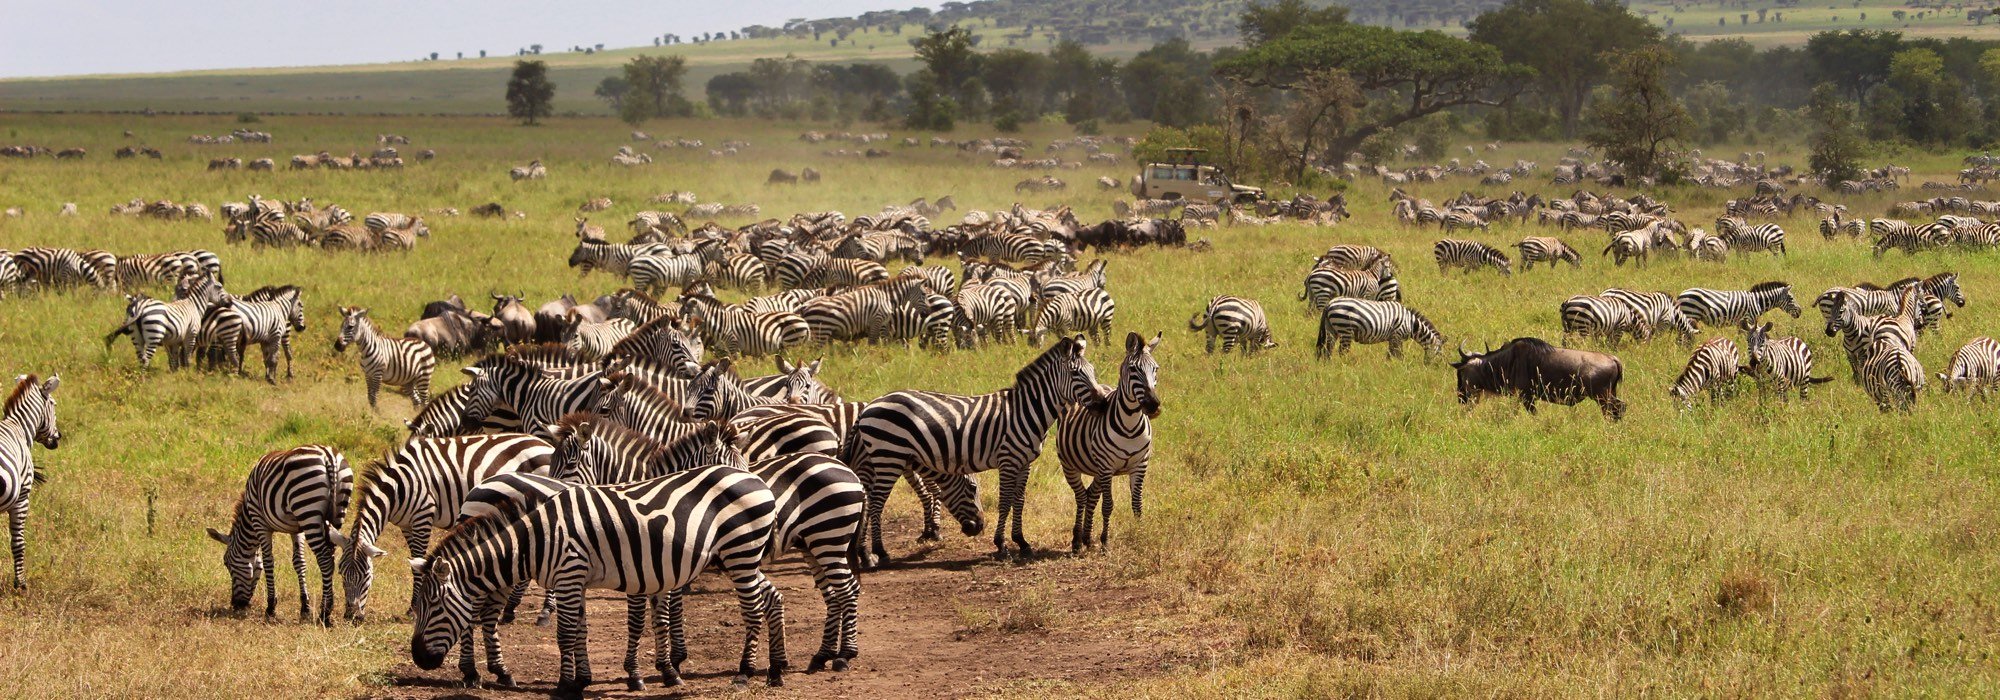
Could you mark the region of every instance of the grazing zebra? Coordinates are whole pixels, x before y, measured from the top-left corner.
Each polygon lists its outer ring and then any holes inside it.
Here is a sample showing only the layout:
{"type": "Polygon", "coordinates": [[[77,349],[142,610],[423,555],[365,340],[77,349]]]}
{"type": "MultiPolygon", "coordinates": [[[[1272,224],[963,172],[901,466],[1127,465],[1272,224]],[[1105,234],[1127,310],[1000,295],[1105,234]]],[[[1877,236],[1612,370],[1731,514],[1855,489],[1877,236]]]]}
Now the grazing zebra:
{"type": "Polygon", "coordinates": [[[37,442],[49,449],[57,449],[61,443],[53,394],[60,387],[60,378],[52,375],[44,382],[34,375],[16,376],[16,385],[0,411],[0,507],[7,511],[10,523],[10,541],[13,566],[13,588],[26,590],[26,531],[30,510],[31,491],[40,478],[35,468],[30,443],[37,442]]]}
{"type": "Polygon", "coordinates": [[[770,274],[768,268],[762,260],[753,255],[731,253],[718,260],[707,261],[703,265],[703,276],[718,285],[729,288],[747,291],[753,293],[760,292],[765,286],[770,274]]]}
{"type": "Polygon", "coordinates": [[[637,256],[629,261],[627,269],[633,288],[646,293],[653,293],[657,290],[668,290],[681,287],[703,277],[703,262],[699,256],[692,254],[682,255],[662,252],[637,256]]]}
{"type": "Polygon", "coordinates": [[[1725,262],[1728,256],[1730,247],[1729,242],[1719,237],[1710,235],[1698,228],[1693,229],[1687,242],[1688,250],[1695,259],[1710,262],[1725,262]]]}
{"type": "Polygon", "coordinates": [[[950,342],[952,321],[958,312],[950,298],[940,294],[927,294],[921,306],[904,306],[893,309],[890,313],[877,318],[876,325],[869,335],[871,342],[901,341],[906,347],[910,340],[916,339],[920,348],[944,351],[951,348],[950,342]]]}
{"type": "Polygon", "coordinates": [[[1082,333],[1093,339],[1101,340],[1109,336],[1116,311],[1115,301],[1108,292],[1098,287],[1062,294],[1044,302],[1037,313],[1034,325],[1028,329],[1029,343],[1039,345],[1046,333],[1068,334],[1082,333]]]}
{"type": "Polygon", "coordinates": [[[823,345],[835,340],[851,340],[864,337],[878,325],[878,319],[893,312],[896,308],[922,305],[930,292],[922,279],[902,278],[868,284],[834,295],[810,299],[801,305],[797,313],[810,325],[813,344],[823,345]]]}
{"type": "Polygon", "coordinates": [[[1128,333],[1117,385],[1101,398],[1065,407],[1059,420],[1058,453],[1065,479],[1073,492],[1076,510],[1071,549],[1078,552],[1090,543],[1092,513],[1102,503],[1103,522],[1097,545],[1107,546],[1112,509],[1111,482],[1117,475],[1130,477],[1130,498],[1134,519],[1142,517],[1143,487],[1153,440],[1151,420],[1160,414],[1161,403],[1157,393],[1158,364],[1151,353],[1163,339],[1158,335],[1149,342],[1136,333],[1128,333]],[[1087,488],[1083,480],[1086,475],[1091,479],[1087,488]]]}
{"type": "Polygon", "coordinates": [[[1820,232],[1824,238],[1831,240],[1841,235],[1845,235],[1851,238],[1859,238],[1867,234],[1869,230],[1869,221],[1865,219],[1847,219],[1837,214],[1820,221],[1819,228],[1820,232]]]}
{"type": "Polygon", "coordinates": [[[1389,254],[1375,247],[1355,244],[1343,244],[1333,246],[1315,259],[1315,268],[1327,267],[1351,270],[1364,270],[1379,273],[1385,270],[1393,273],[1394,267],[1393,260],[1389,254]]]}
{"type": "Polygon", "coordinates": [[[1552,237],[1530,236],[1523,239],[1514,246],[1519,250],[1524,271],[1531,270],[1536,262],[1547,262],[1552,269],[1557,262],[1569,262],[1573,267],[1580,268],[1580,255],[1560,239],[1552,237]]]}
{"type": "Polygon", "coordinates": [[[422,223],[421,217],[413,217],[407,214],[390,212],[371,212],[364,217],[363,222],[364,226],[367,230],[378,234],[391,229],[411,228],[422,223]]]}
{"type": "Polygon", "coordinates": [[[468,382],[432,397],[414,417],[405,421],[405,425],[411,432],[411,437],[449,437],[484,433],[523,432],[520,417],[512,408],[481,392],[484,388],[468,382]]]}
{"type": "Polygon", "coordinates": [[[567,327],[563,333],[565,345],[580,359],[593,361],[609,354],[616,345],[635,331],[636,325],[630,320],[623,318],[611,318],[599,323],[585,320],[576,309],[570,309],[566,316],[567,327]]]}
{"type": "MultiPolygon", "coordinates": [[[[764,632],[770,645],[769,683],[780,686],[787,662],[784,649],[782,596],[759,569],[772,535],[776,499],[766,484],[746,470],[718,465],[631,484],[612,486],[564,486],[551,480],[555,493],[536,506],[470,518],[451,529],[428,557],[411,561],[419,576],[413,590],[412,660],[420,669],[437,669],[454,644],[467,640],[475,624],[490,625],[498,615],[493,599],[527,580],[539,581],[556,601],[562,662],[557,697],[580,697],[590,680],[584,608],[585,588],[605,589],[629,595],[655,596],[682,588],[713,564],[730,578],[737,595],[745,637],[737,681],[748,682],[759,633],[764,632]]],[[[667,685],[679,683],[678,672],[665,658],[656,661],[667,685]]],[[[488,666],[504,686],[512,681],[491,655],[488,666]]],[[[478,676],[464,665],[467,685],[477,686],[478,676]]]]}
{"type": "Polygon", "coordinates": [[[406,388],[416,408],[421,409],[426,400],[437,360],[432,349],[420,340],[408,338],[393,338],[380,335],[368,315],[369,310],[361,307],[341,307],[343,322],[334,346],[335,352],[344,352],[349,345],[360,346],[358,362],[366,384],[368,403],[374,410],[381,387],[385,384],[406,388]]]}
{"type": "Polygon", "coordinates": [[[570,267],[580,269],[580,278],[586,276],[593,270],[600,270],[621,277],[628,275],[629,267],[637,257],[669,252],[664,246],[657,244],[643,244],[635,245],[594,243],[587,241],[580,241],[567,262],[570,267]]]}
{"type": "Polygon", "coordinates": [[[291,344],[291,333],[306,331],[304,303],[299,288],[291,285],[258,289],[240,299],[226,298],[209,309],[202,322],[199,352],[205,357],[207,348],[220,348],[226,361],[241,376],[245,346],[254,343],[261,348],[266,369],[266,382],[274,384],[278,356],[281,351],[285,360],[287,380],[293,379],[291,344]]]}
{"type": "Polygon", "coordinates": [[[1947,372],[1937,375],[1947,394],[1963,387],[1973,396],[1983,400],[1991,388],[2000,381],[2000,343],[1989,337],[1975,337],[1954,353],[1947,372]]]}
{"type": "Polygon", "coordinates": [[[1890,249],[1900,249],[1909,254],[1934,248],[1953,239],[1953,233],[1951,225],[1939,222],[1916,225],[1889,219],[1876,219],[1870,227],[1878,236],[1872,247],[1873,253],[1877,258],[1890,249]]]}
{"type": "Polygon", "coordinates": [[[1791,288],[1787,283],[1774,281],[1757,284],[1747,291],[1724,291],[1701,288],[1692,288],[1684,291],[1675,299],[1680,311],[1690,323],[1726,327],[1754,321],[1770,310],[1776,308],[1782,309],[1797,319],[1803,312],[1793,297],[1791,288]]]}
{"type": "Polygon", "coordinates": [[[510,169],[509,175],[512,180],[517,181],[532,179],[542,179],[546,177],[546,169],[539,160],[535,158],[528,166],[517,166],[510,169]]]}
{"type": "Polygon", "coordinates": [[[1676,400],[1683,411],[1690,409],[1695,395],[1705,390],[1709,392],[1711,401],[1718,401],[1727,394],[1733,394],[1740,363],[1737,345],[1728,338],[1719,337],[1708,340],[1697,346],[1683,371],[1670,389],[1670,393],[1676,400]]]}
{"type": "Polygon", "coordinates": [[[1723,239],[1730,247],[1750,252],[1774,251],[1780,254],[1786,254],[1784,239],[1785,230],[1773,222],[1725,229],[1718,226],[1717,237],[1723,239]]]}
{"type": "Polygon", "coordinates": [[[1650,338],[1653,329],[1641,309],[1617,297],[1602,295],[1577,295],[1566,300],[1558,307],[1566,346],[1572,336],[1598,337],[1615,347],[1623,335],[1628,334],[1637,342],[1650,338]]]}
{"type": "Polygon", "coordinates": [[[1468,274],[1482,267],[1490,266],[1498,270],[1504,275],[1511,275],[1511,263],[1503,252],[1479,242],[1455,239],[1444,239],[1434,243],[1433,254],[1442,274],[1452,267],[1462,267],[1468,274]]]}
{"type": "Polygon", "coordinates": [[[183,274],[195,271],[198,263],[187,253],[160,253],[158,254],[129,256],[116,260],[113,276],[119,288],[130,290],[145,286],[177,281],[183,274]]]}
{"type": "Polygon", "coordinates": [[[1330,302],[1322,314],[1316,348],[1316,357],[1323,359],[1331,355],[1337,342],[1340,353],[1344,355],[1355,341],[1365,344],[1388,343],[1388,357],[1400,357],[1403,340],[1413,340],[1425,348],[1427,360],[1441,353],[1444,338],[1427,318],[1398,302],[1383,302],[1355,299],[1337,299],[1330,302]]]}
{"type": "Polygon", "coordinates": [[[330,533],[337,532],[345,515],[353,487],[353,473],[338,449],[323,445],[309,445],[266,453],[249,473],[242,498],[238,501],[228,535],[209,527],[207,535],[226,546],[223,562],[231,577],[231,607],[238,611],[248,608],[255,590],[257,574],[262,571],[267,594],[266,619],[276,618],[275,564],[271,539],[274,534],[291,534],[293,545],[293,563],[299,582],[301,623],[311,619],[311,607],[306,593],[305,550],[309,547],[315,554],[322,584],[319,624],[332,625],[335,547],[330,533]]]}
{"type": "Polygon", "coordinates": [[[1831,378],[1812,377],[1813,359],[1810,348],[1797,337],[1770,338],[1772,324],[1767,322],[1760,326],[1744,324],[1749,361],[1744,369],[1763,386],[1776,390],[1781,396],[1796,387],[1802,400],[1808,398],[1810,385],[1828,382],[1831,378]]]}
{"type": "Polygon", "coordinates": [[[454,437],[412,437],[384,461],[373,462],[358,476],[358,504],[351,534],[335,536],[341,552],[339,565],[345,597],[345,618],[357,621],[364,620],[368,596],[374,579],[374,560],[387,553],[377,546],[385,525],[393,524],[402,531],[410,553],[426,552],[434,530],[449,525],[469,492],[482,481],[499,474],[519,472],[548,474],[555,449],[546,441],[519,433],[454,437]]]}
{"type": "Polygon", "coordinates": [[[1277,347],[1261,304],[1254,300],[1226,295],[1213,297],[1202,312],[1189,319],[1190,332],[1207,331],[1206,352],[1214,354],[1218,335],[1222,340],[1222,352],[1226,354],[1240,344],[1240,353],[1247,355],[1262,349],[1277,347]]]}
{"type": "MultiPolygon", "coordinates": [[[[877,399],[864,408],[843,448],[843,456],[869,488],[866,522],[869,530],[866,551],[857,539],[854,559],[866,569],[888,558],[881,534],[882,511],[892,488],[906,471],[917,470],[961,477],[996,468],[1001,476],[1000,514],[994,534],[996,556],[1005,557],[1007,524],[1013,521],[1012,540],[1024,558],[1032,551],[1021,531],[1020,515],[1024,502],[1029,467],[1039,454],[1048,430],[1064,406],[1097,398],[1095,371],[1085,356],[1087,341],[1080,336],[1062,338],[1016,374],[1011,387],[984,395],[968,396],[921,391],[897,391],[877,399]]],[[[977,481],[966,479],[943,479],[938,491],[967,535],[979,534],[985,524],[979,510],[977,481]]]]}
{"type": "Polygon", "coordinates": [[[953,322],[962,348],[972,349],[979,340],[990,338],[1002,343],[1014,343],[1016,333],[1015,320],[1021,315],[1022,303],[1014,288],[1000,284],[972,284],[961,288],[954,300],[956,311],[953,322]]]}
{"type": "Polygon", "coordinates": [[[187,365],[193,354],[202,319],[209,305],[203,298],[196,297],[165,302],[141,295],[127,295],[126,321],[104,337],[106,349],[121,335],[130,335],[141,367],[148,368],[155,352],[164,347],[168,353],[169,369],[178,369],[187,365]]]}
{"type": "Polygon", "coordinates": [[[737,305],[729,305],[710,295],[691,290],[680,297],[681,314],[694,324],[707,344],[715,347],[717,352],[745,356],[760,357],[778,354],[789,348],[813,342],[813,328],[803,316],[788,312],[754,312],[737,305]]]}
{"type": "Polygon", "coordinates": [[[36,284],[45,289],[58,290],[85,284],[100,288],[106,287],[107,281],[98,277],[97,268],[90,264],[75,250],[64,248],[30,247],[13,252],[13,262],[23,279],[36,284]]]}
{"type": "Polygon", "coordinates": [[[1652,241],[1651,231],[1644,229],[1639,229],[1620,232],[1614,235],[1607,246],[1601,254],[1613,255],[1615,265],[1621,266],[1628,260],[1636,259],[1641,268],[1647,263],[1652,241]]]}
{"type": "Polygon", "coordinates": [[[1910,348],[1894,342],[1873,343],[1867,359],[1860,370],[1863,387],[1884,413],[1893,409],[1907,411],[1915,404],[1917,393],[1925,386],[1924,369],[1910,348]]]}

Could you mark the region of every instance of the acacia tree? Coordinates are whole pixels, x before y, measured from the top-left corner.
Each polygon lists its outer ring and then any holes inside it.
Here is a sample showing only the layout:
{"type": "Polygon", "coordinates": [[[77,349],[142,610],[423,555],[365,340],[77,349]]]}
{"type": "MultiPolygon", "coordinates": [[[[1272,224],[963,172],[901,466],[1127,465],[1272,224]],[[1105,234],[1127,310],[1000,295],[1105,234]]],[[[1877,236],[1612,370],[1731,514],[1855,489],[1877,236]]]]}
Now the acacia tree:
{"type": "Polygon", "coordinates": [[[636,56],[623,66],[623,77],[628,86],[628,91],[619,109],[620,117],[629,124],[638,125],[648,119],[689,115],[693,108],[682,95],[682,83],[687,70],[684,56],[636,56]]]}
{"type": "Polygon", "coordinates": [[[1658,43],[1661,35],[1659,28],[1630,12],[1619,0],[1510,0],[1500,8],[1477,17],[1470,25],[1469,39],[1496,47],[1506,60],[1535,69],[1535,91],[1557,112],[1566,135],[1575,136],[1584,104],[1593,89],[1607,78],[1610,68],[1604,59],[1605,52],[1658,43]]]}
{"type": "Polygon", "coordinates": [[[1359,115],[1324,137],[1300,145],[1311,150],[1289,161],[1290,178],[1303,179],[1306,167],[1317,154],[1328,159],[1349,153],[1370,136],[1450,108],[1473,105],[1499,106],[1519,91],[1516,79],[1527,76],[1525,68],[1504,62],[1495,48],[1448,36],[1436,31],[1413,32],[1344,23],[1304,25],[1219,62],[1217,71],[1225,78],[1250,87],[1277,90],[1287,99],[1315,99],[1307,96],[1347,95],[1343,109],[1359,115]],[[1326,90],[1331,72],[1339,72],[1352,84],[1352,91],[1326,90]]]}
{"type": "Polygon", "coordinates": [[[1811,148],[1808,167],[1828,186],[1846,180],[1856,179],[1860,173],[1865,141],[1858,129],[1851,108],[1840,97],[1840,89],[1832,83],[1822,83],[1813,90],[1806,115],[1814,130],[1808,140],[1811,148]]]}
{"type": "Polygon", "coordinates": [[[554,83],[549,80],[545,62],[537,60],[519,60],[516,64],[507,86],[506,93],[509,114],[529,125],[536,125],[539,119],[553,114],[554,83]]]}
{"type": "Polygon", "coordinates": [[[1657,177],[1663,170],[1663,150],[1683,139],[1693,125],[1685,107],[1667,89],[1667,73],[1675,60],[1672,51],[1656,45],[1613,53],[1609,58],[1613,76],[1607,93],[1592,101],[1587,113],[1591,126],[1585,140],[1604,152],[1608,158],[1622,164],[1628,175],[1657,177]]]}

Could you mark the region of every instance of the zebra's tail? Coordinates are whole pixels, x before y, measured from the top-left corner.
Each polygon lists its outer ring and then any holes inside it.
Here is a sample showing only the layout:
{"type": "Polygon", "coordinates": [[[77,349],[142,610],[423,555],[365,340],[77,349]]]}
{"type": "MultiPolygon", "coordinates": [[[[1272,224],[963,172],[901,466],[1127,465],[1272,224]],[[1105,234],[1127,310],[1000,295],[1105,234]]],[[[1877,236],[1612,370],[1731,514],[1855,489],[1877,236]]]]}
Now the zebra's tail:
{"type": "MultiPolygon", "coordinates": [[[[1191,332],[1203,330],[1209,323],[1211,317],[1209,309],[1204,309],[1204,311],[1199,312],[1192,317],[1189,322],[1189,328],[1191,332]]],[[[1300,300],[1307,298],[1302,294],[1300,300]]]]}
{"type": "Polygon", "coordinates": [[[344,480],[340,477],[346,469],[344,458],[336,452],[331,458],[325,461],[323,465],[329,489],[328,497],[323,506],[325,510],[323,522],[328,531],[338,531],[341,526],[351,498],[353,487],[352,478],[344,480]]]}
{"type": "Polygon", "coordinates": [[[138,325],[141,319],[142,315],[134,315],[104,337],[104,348],[108,352],[114,342],[119,336],[129,334],[136,334],[138,325]]]}
{"type": "Polygon", "coordinates": [[[1806,380],[1809,385],[1814,384],[1821,384],[1830,382],[1834,380],[1834,377],[1812,377],[1808,376],[1806,380]]]}

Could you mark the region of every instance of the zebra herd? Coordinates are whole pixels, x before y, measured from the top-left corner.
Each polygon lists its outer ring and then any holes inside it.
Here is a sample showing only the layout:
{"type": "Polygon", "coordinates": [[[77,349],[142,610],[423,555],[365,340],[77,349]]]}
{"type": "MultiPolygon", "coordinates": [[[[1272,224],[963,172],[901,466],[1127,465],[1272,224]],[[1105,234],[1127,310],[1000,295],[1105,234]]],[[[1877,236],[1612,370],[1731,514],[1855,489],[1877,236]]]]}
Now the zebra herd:
{"type": "Polygon", "coordinates": [[[310,197],[292,201],[275,201],[251,194],[247,202],[225,203],[221,209],[228,222],[224,230],[226,242],[233,244],[247,242],[253,247],[313,247],[330,250],[375,251],[406,251],[414,249],[418,240],[430,237],[430,229],[423,217],[394,212],[371,212],[357,223],[353,213],[337,205],[317,205],[310,197]]]}

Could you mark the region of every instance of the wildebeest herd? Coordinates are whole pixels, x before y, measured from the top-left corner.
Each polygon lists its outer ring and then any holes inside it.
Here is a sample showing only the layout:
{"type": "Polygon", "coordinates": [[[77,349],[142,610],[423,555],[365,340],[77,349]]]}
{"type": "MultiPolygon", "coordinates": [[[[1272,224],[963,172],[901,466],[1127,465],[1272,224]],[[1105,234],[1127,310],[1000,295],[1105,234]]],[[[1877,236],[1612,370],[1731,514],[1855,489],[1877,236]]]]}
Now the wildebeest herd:
{"type": "MultiPolygon", "coordinates": [[[[412,554],[412,661],[437,669],[455,647],[464,683],[514,685],[500,654],[500,634],[532,581],[547,591],[541,617],[557,624],[563,664],[557,694],[576,697],[591,680],[582,610],[586,588],[627,596],[627,686],[643,687],[639,647],[646,630],[657,636],[660,681],[675,685],[686,655],[684,591],[707,568],[730,579],[744,627],[737,679],[754,676],[760,642],[772,685],[788,670],[782,598],[763,568],[778,552],[800,554],[826,607],[821,642],[806,668],[844,670],[859,653],[860,570],[884,564],[883,509],[896,483],[907,480],[924,505],[923,539],[935,539],[947,512],[968,536],[987,529],[976,473],[999,472],[995,555],[1026,558],[1033,551],[1022,530],[1029,470],[1055,427],[1058,461],[1075,498],[1072,550],[1108,543],[1112,479],[1127,476],[1137,516],[1158,415],[1159,334],[1117,333],[1112,258],[1078,259],[1148,246],[1190,248],[1185,227],[1220,217],[1333,225],[1347,217],[1347,198],[1302,196],[1239,211],[1182,204],[1179,218],[1144,202],[1124,208],[1137,215],[1085,225],[1070,207],[967,211],[956,224],[933,225],[944,207],[895,206],[861,217],[823,210],[729,228],[658,210],[634,214],[624,243],[577,215],[569,269],[618,276],[624,289],[587,300],[568,294],[541,302],[493,288],[471,302],[457,295],[424,304],[400,336],[378,328],[394,311],[341,305],[331,347],[355,358],[372,408],[384,386],[408,393],[416,412],[400,447],[358,466],[329,444],[275,449],[250,469],[228,531],[208,531],[223,546],[233,608],[248,608],[263,577],[267,616],[277,613],[272,538],[292,536],[302,618],[331,625],[336,571],[349,619],[365,618],[386,525],[396,525],[412,554]],[[820,380],[821,360],[794,361],[857,341],[969,353],[993,344],[1029,343],[1040,351],[1003,387],[976,396],[911,389],[853,402],[820,380]],[[475,357],[457,386],[433,392],[439,358],[475,357]],[[1088,351],[1114,344],[1114,384],[1103,384],[1088,351]],[[317,616],[306,596],[306,551],[322,578],[317,616]],[[768,360],[775,374],[745,375],[768,360]]],[[[1804,313],[1789,284],[1769,281],[1746,289],[1604,290],[1560,303],[1561,345],[1526,336],[1471,352],[1461,340],[1453,368],[1460,403],[1491,394],[1568,405],[1591,399],[1613,420],[1625,415],[1624,364],[1612,354],[1566,346],[1652,341],[1663,329],[1689,345],[1703,332],[1737,334],[1696,344],[1669,397],[1686,408],[1702,393],[1726,397],[1742,373],[1785,393],[1824,383],[1803,340],[1774,335],[1765,312],[1804,313]]],[[[1757,197],[1729,205],[1714,234],[1678,222],[1667,203],[1644,196],[1461,196],[1439,205],[1395,191],[1388,206],[1399,222],[1473,235],[1504,221],[1555,228],[1514,243],[1524,274],[1536,264],[1582,266],[1587,258],[1557,234],[1602,229],[1613,265],[1675,254],[1722,262],[1730,251],[1786,254],[1784,229],[1749,219],[1806,207],[1825,216],[1824,237],[1877,235],[1876,250],[1988,246],[1998,228],[1972,217],[2000,207],[1953,197],[1898,205],[1898,212],[1945,212],[1935,224],[1848,220],[1843,208],[1759,184],[1757,197]]],[[[269,284],[239,295],[226,288],[221,257],[204,249],[120,257],[99,249],[27,248],[0,257],[0,287],[48,292],[83,286],[127,293],[127,315],[104,340],[130,335],[142,367],[164,349],[170,366],[242,371],[249,344],[261,347],[269,383],[307,327],[304,284],[269,284]]],[[[1967,300],[1950,272],[1887,283],[1832,288],[1813,300],[1829,336],[1840,336],[1853,376],[1882,409],[1909,408],[1926,379],[1915,353],[1920,337],[1967,300]]],[[[1377,247],[1341,243],[1314,258],[1298,298],[1318,315],[1316,356],[1345,355],[1353,344],[1385,344],[1392,358],[1413,342],[1427,359],[1443,355],[1449,336],[1407,300],[1394,258],[1377,247]]],[[[221,206],[229,245],[406,251],[431,232],[423,217],[383,211],[356,218],[341,206],[257,198],[221,206]]],[[[12,512],[15,585],[22,585],[28,494],[36,482],[28,442],[56,448],[55,378],[20,377],[0,416],[0,494],[12,512]]],[[[1189,318],[1210,352],[1253,354],[1282,347],[1259,300],[1221,293],[1189,318]]],[[[2000,343],[1979,337],[1954,354],[1943,387],[1983,394],[2000,375],[2000,343]]],[[[1432,245],[1439,270],[1514,272],[1504,247],[1448,237],[1432,245]]],[[[188,205],[129,203],[162,219],[197,217],[188,205]]],[[[515,181],[547,178],[538,160],[509,173],[515,181]]],[[[747,207],[691,210],[685,215],[759,215],[747,207]]],[[[605,211],[611,201],[592,197],[578,211],[605,211]]],[[[1022,191],[1059,191],[1052,176],[1022,191]]]]}

